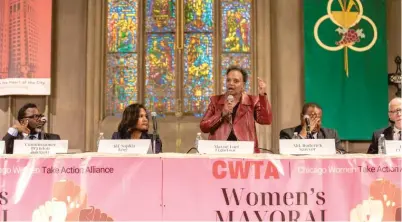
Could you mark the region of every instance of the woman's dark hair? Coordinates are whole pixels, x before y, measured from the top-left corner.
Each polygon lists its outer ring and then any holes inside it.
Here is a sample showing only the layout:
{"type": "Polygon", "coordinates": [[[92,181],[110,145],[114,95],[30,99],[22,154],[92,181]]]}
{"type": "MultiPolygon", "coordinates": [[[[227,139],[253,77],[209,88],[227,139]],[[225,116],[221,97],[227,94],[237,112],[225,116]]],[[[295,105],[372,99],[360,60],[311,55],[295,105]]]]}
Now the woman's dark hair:
{"type": "MultiPolygon", "coordinates": [[[[146,112],[146,109],[144,105],[137,103],[130,105],[126,107],[123,113],[121,122],[120,122],[118,127],[118,131],[121,137],[124,138],[130,137],[131,133],[136,129],[136,126],[140,116],[140,112],[141,108],[145,110],[146,112]]],[[[148,119],[148,114],[147,117],[148,119]]]]}
{"type": "Polygon", "coordinates": [[[246,70],[239,66],[233,65],[229,67],[226,71],[226,76],[232,71],[234,71],[232,70],[238,71],[242,74],[244,83],[246,83],[248,79],[248,74],[246,70]]]}

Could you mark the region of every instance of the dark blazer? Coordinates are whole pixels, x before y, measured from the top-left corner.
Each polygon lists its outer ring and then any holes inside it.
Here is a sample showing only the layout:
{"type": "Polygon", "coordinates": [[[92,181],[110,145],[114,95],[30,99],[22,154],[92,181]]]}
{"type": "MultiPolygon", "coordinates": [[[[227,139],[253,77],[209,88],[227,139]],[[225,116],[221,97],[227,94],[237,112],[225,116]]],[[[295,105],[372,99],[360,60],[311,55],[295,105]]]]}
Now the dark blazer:
{"type": "MultiPolygon", "coordinates": [[[[324,128],[320,128],[320,130],[317,135],[317,138],[320,139],[335,139],[335,142],[336,148],[338,152],[344,153],[346,152],[342,146],[341,141],[338,136],[338,134],[336,130],[334,129],[324,128]]],[[[303,126],[299,125],[298,126],[291,128],[284,129],[280,131],[280,139],[292,139],[294,132],[300,133],[302,129],[302,127],[303,126]]]]}
{"type": "MultiPolygon", "coordinates": [[[[122,135],[118,132],[114,132],[112,136],[112,139],[130,139],[130,136],[128,135],[122,135]]],[[[155,148],[156,153],[161,153],[162,151],[162,142],[158,136],[155,143],[156,149],[155,148]]],[[[152,134],[144,133],[142,133],[140,139],[150,139],[151,141],[152,144],[153,142],[153,138],[152,134]]]]}
{"type": "MultiPolygon", "coordinates": [[[[23,139],[23,135],[19,133],[16,138],[8,133],[1,139],[5,141],[6,153],[7,154],[13,154],[14,140],[19,140],[23,139]]],[[[60,140],[60,136],[56,134],[46,133],[43,134],[43,139],[46,140],[60,140]]],[[[41,139],[42,137],[42,133],[39,133],[39,137],[37,138],[41,139]]]]}
{"type": "Polygon", "coordinates": [[[393,126],[388,126],[390,127],[383,128],[378,130],[374,132],[372,136],[372,140],[367,152],[367,154],[378,154],[378,140],[381,134],[384,134],[385,139],[388,140],[393,140],[393,126]]]}

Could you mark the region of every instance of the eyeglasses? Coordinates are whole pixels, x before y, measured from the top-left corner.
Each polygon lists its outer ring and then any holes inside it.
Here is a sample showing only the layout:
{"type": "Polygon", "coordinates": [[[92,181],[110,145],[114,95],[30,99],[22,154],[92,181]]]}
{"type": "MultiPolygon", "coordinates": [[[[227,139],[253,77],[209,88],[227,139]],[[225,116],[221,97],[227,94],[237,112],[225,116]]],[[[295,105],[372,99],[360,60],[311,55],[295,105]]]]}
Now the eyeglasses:
{"type": "Polygon", "coordinates": [[[43,114],[35,114],[33,115],[24,117],[24,118],[33,119],[38,119],[44,116],[43,114]]]}
{"type": "Polygon", "coordinates": [[[389,113],[395,114],[402,113],[402,109],[397,109],[393,111],[389,111],[389,113]]]}

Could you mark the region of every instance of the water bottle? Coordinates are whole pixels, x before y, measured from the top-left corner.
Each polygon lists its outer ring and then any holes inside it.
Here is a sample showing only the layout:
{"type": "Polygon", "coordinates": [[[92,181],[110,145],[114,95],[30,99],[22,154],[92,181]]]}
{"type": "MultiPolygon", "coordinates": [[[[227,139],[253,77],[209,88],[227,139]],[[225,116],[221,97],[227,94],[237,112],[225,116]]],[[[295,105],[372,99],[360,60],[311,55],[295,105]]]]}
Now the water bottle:
{"type": "Polygon", "coordinates": [[[195,140],[194,147],[194,148],[198,149],[198,145],[200,139],[201,141],[203,139],[200,132],[198,132],[195,140]]]}
{"type": "Polygon", "coordinates": [[[99,150],[99,146],[100,140],[104,140],[105,138],[104,139],[104,134],[105,133],[101,132],[100,131],[99,136],[97,140],[97,147],[99,150]]]}
{"type": "Polygon", "coordinates": [[[378,154],[385,154],[385,139],[384,134],[381,134],[379,139],[378,140],[378,154]]]}
{"type": "Polygon", "coordinates": [[[292,139],[299,139],[298,134],[297,132],[294,132],[292,139]]]}

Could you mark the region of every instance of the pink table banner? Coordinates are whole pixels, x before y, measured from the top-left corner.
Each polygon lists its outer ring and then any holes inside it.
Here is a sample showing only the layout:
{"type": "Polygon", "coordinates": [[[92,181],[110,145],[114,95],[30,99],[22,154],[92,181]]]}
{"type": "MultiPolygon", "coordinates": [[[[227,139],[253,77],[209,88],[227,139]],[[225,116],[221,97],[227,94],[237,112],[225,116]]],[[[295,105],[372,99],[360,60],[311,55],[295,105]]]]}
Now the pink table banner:
{"type": "Polygon", "coordinates": [[[288,158],[273,156],[242,158],[217,158],[183,155],[179,158],[175,155],[163,155],[154,157],[87,157],[63,156],[55,158],[0,158],[0,221],[401,221],[401,191],[402,159],[397,157],[372,158],[343,156],[339,158],[288,158]]]}
{"type": "Polygon", "coordinates": [[[0,178],[1,182],[0,201],[0,221],[33,221],[37,222],[56,221],[117,221],[150,220],[159,221],[163,219],[161,203],[162,197],[162,162],[160,158],[110,157],[100,157],[68,158],[14,158],[0,159],[0,178]]]}
{"type": "Polygon", "coordinates": [[[268,159],[197,158],[173,158],[163,159],[163,219],[167,221],[401,221],[401,179],[402,171],[401,158],[352,158],[343,156],[338,159],[288,159],[275,157],[268,159]]]}

